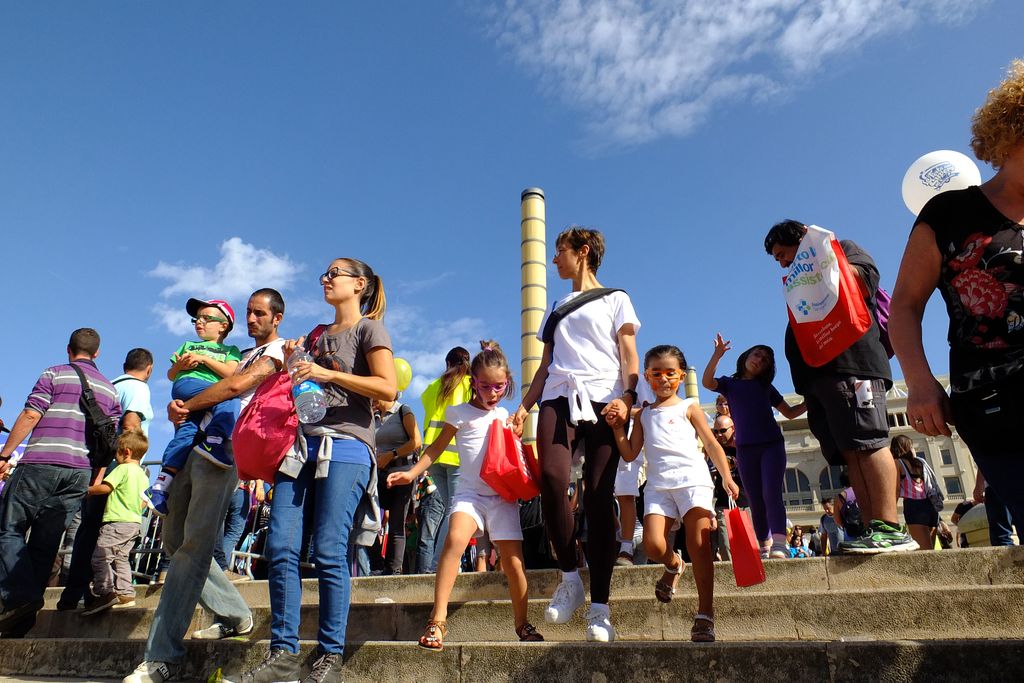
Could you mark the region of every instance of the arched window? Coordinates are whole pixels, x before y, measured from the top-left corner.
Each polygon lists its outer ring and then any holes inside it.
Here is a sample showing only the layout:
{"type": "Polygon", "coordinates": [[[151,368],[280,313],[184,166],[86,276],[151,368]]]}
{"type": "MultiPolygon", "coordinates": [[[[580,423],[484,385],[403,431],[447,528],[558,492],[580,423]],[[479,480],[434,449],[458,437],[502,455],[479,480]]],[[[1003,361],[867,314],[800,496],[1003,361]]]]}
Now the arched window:
{"type": "Polygon", "coordinates": [[[813,498],[809,481],[805,474],[796,468],[787,468],[784,480],[784,500],[787,505],[813,505],[813,498]]]}
{"type": "Polygon", "coordinates": [[[819,484],[821,495],[823,500],[829,500],[834,498],[836,494],[841,492],[844,489],[840,483],[840,474],[843,469],[839,466],[828,466],[823,469],[819,476],[819,484]]]}

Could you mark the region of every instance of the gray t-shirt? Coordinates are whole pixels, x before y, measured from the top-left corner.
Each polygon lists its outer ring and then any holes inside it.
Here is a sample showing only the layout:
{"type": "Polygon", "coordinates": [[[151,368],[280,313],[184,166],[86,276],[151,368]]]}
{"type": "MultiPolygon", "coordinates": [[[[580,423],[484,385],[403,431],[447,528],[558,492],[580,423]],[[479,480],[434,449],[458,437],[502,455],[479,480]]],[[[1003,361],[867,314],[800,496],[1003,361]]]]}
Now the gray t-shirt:
{"type": "MultiPolygon", "coordinates": [[[[381,322],[363,317],[355,326],[336,334],[322,333],[311,353],[317,364],[334,371],[366,376],[371,375],[367,355],[373,348],[391,348],[390,336],[381,322]]],[[[375,445],[373,417],[369,398],[354,392],[350,392],[333,383],[325,383],[323,387],[327,405],[326,415],[317,425],[327,427],[337,432],[351,436],[367,444],[372,454],[376,450],[375,445]]]]}
{"type": "MultiPolygon", "coordinates": [[[[411,414],[411,410],[406,406],[396,401],[388,412],[376,415],[376,431],[375,436],[377,449],[377,453],[398,449],[410,440],[403,421],[404,414],[411,414]]],[[[396,460],[394,458],[385,470],[389,472],[399,469],[409,469],[409,465],[404,464],[400,466],[395,464],[396,460]]],[[[408,456],[402,456],[402,463],[406,462],[408,456]]]]}

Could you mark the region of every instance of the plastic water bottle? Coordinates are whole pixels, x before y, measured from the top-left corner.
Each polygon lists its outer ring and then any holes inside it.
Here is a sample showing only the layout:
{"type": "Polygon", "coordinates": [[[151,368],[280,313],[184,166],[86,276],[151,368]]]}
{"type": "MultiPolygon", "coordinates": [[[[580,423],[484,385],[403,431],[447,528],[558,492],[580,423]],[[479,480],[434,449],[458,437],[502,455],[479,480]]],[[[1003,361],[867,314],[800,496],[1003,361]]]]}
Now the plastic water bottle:
{"type": "Polygon", "coordinates": [[[312,362],[312,357],[305,351],[298,349],[293,352],[288,361],[288,371],[293,380],[293,387],[292,392],[299,421],[306,424],[319,422],[326,415],[326,402],[323,390],[316,382],[308,379],[296,384],[294,380],[294,364],[301,361],[312,362]]]}

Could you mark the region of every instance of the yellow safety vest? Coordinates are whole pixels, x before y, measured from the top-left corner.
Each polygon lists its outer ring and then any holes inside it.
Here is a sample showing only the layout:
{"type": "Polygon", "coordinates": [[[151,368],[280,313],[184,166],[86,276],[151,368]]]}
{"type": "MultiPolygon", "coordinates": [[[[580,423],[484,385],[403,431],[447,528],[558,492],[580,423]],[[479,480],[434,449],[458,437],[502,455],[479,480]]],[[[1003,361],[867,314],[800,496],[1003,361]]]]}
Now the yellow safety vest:
{"type": "MultiPolygon", "coordinates": [[[[428,385],[421,395],[421,401],[424,408],[424,419],[423,432],[424,446],[428,447],[438,438],[445,423],[444,418],[447,407],[464,403],[470,400],[470,379],[468,373],[454,389],[447,401],[438,404],[438,396],[441,386],[441,378],[436,379],[428,385]]],[[[441,464],[459,466],[459,459],[454,439],[434,462],[441,464]]]]}

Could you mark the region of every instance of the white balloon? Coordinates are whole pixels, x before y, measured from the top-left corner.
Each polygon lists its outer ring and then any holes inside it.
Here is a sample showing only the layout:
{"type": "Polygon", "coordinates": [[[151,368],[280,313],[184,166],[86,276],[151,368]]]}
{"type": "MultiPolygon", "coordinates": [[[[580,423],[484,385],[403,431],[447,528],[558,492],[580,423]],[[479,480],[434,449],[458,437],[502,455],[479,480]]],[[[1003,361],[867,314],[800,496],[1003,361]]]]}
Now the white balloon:
{"type": "Polygon", "coordinates": [[[962,189],[981,183],[980,171],[974,161],[962,153],[950,150],[940,150],[923,155],[914,162],[907,171],[902,181],[902,197],[908,209],[917,216],[928,200],[936,195],[949,190],[962,189]]]}

